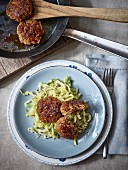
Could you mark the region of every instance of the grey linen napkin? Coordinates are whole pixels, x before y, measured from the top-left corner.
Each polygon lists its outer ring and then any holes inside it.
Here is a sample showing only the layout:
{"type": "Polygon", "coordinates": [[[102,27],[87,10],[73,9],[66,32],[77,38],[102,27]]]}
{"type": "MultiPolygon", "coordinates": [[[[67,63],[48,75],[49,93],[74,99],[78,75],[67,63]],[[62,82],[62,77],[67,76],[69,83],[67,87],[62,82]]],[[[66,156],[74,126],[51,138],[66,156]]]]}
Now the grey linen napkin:
{"type": "Polygon", "coordinates": [[[108,153],[111,154],[120,154],[127,155],[128,153],[128,61],[122,58],[121,58],[114,56],[107,56],[96,54],[92,54],[94,55],[86,55],[85,58],[85,65],[91,69],[96,73],[102,78],[103,77],[103,73],[105,68],[112,68],[116,70],[114,81],[114,91],[111,97],[112,97],[113,107],[114,111],[112,128],[111,129],[109,136],[108,153]]]}

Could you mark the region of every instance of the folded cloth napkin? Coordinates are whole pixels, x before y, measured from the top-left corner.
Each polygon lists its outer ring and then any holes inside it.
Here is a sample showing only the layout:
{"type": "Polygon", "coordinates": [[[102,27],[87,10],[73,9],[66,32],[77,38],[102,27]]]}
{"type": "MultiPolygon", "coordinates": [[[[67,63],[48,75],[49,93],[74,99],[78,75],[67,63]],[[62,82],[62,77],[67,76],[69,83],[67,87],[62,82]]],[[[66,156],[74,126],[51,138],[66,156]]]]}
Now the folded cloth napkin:
{"type": "Polygon", "coordinates": [[[111,129],[109,136],[108,150],[108,154],[120,154],[127,155],[128,153],[128,61],[122,58],[120,58],[116,56],[107,56],[96,54],[92,54],[94,55],[86,55],[85,58],[85,65],[91,69],[95,72],[102,78],[103,78],[103,73],[105,68],[111,68],[115,70],[114,87],[114,91],[111,97],[112,97],[113,107],[114,111],[112,128],[111,129]]]}

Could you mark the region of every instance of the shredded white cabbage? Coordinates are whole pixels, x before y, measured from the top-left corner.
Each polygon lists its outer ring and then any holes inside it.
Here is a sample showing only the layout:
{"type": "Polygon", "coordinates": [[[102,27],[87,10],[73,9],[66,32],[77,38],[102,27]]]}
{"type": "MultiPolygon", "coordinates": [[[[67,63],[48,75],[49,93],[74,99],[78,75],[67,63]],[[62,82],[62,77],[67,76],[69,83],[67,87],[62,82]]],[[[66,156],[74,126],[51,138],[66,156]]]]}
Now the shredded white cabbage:
{"type": "MultiPolygon", "coordinates": [[[[70,78],[69,77],[65,77],[64,81],[62,81],[58,79],[52,79],[47,83],[40,82],[38,85],[38,90],[36,93],[30,92],[29,91],[23,92],[23,90],[20,90],[21,94],[25,96],[30,95],[32,96],[32,99],[25,102],[24,104],[27,109],[26,110],[26,116],[29,117],[33,117],[34,119],[33,127],[28,128],[28,131],[32,133],[36,133],[37,134],[37,138],[41,136],[42,134],[44,137],[45,138],[52,138],[57,139],[59,136],[57,132],[56,131],[56,123],[47,123],[41,122],[39,118],[36,110],[37,104],[39,100],[50,96],[54,97],[58,99],[62,102],[75,99],[79,99],[81,95],[79,92],[79,90],[77,89],[72,88],[72,82],[70,78]]],[[[91,119],[91,115],[90,114],[85,112],[86,111],[83,111],[79,112],[75,115],[68,115],[67,118],[73,122],[76,128],[76,133],[79,134],[83,132],[86,128],[88,124],[88,123],[91,119]]],[[[74,139],[74,145],[78,144],[77,143],[76,139],[74,139]]]]}
{"type": "Polygon", "coordinates": [[[77,134],[77,136],[82,133],[84,132],[88,125],[88,124],[91,120],[91,114],[87,112],[84,110],[82,111],[77,111],[77,113],[73,114],[68,114],[67,113],[66,118],[72,122],[74,124],[75,128],[75,134],[77,134]]]}

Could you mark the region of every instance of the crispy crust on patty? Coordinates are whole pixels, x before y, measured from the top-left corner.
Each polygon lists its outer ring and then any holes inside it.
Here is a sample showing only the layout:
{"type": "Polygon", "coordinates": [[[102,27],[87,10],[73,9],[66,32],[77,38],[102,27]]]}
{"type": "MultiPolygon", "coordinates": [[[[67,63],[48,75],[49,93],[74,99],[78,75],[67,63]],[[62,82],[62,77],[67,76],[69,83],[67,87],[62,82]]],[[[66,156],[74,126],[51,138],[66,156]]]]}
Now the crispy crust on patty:
{"type": "Polygon", "coordinates": [[[41,22],[34,20],[25,20],[27,21],[20,22],[18,26],[17,27],[17,33],[19,37],[20,42],[27,45],[35,44],[39,44],[42,38],[42,36],[44,33],[44,29],[41,23],[41,22]]]}
{"type": "Polygon", "coordinates": [[[6,10],[6,14],[12,19],[16,21],[20,22],[30,17],[32,13],[32,0],[10,0],[10,1],[7,6],[6,10]]]}
{"type": "Polygon", "coordinates": [[[83,101],[77,100],[70,100],[72,101],[67,101],[63,102],[60,109],[62,114],[64,115],[69,114],[74,114],[77,112],[75,111],[84,110],[87,108],[87,104],[83,101]]]}
{"type": "Polygon", "coordinates": [[[69,139],[74,139],[76,137],[75,133],[74,126],[71,122],[66,119],[66,117],[63,117],[59,119],[56,124],[56,130],[61,137],[69,139]]]}
{"type": "Polygon", "coordinates": [[[37,112],[41,121],[46,123],[50,123],[55,122],[61,117],[62,117],[62,115],[60,111],[61,102],[57,99],[53,97],[46,97],[46,98],[39,100],[37,106],[37,112]]]}

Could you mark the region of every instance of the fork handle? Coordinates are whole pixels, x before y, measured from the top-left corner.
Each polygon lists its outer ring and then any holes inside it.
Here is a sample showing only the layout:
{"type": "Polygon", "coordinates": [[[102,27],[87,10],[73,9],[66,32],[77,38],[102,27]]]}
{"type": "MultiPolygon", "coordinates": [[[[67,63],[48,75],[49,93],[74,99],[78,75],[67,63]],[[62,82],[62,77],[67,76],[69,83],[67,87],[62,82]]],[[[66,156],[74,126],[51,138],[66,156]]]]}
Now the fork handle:
{"type": "Polygon", "coordinates": [[[106,159],[107,158],[108,150],[108,144],[107,140],[106,140],[103,145],[103,158],[106,159]]]}
{"type": "Polygon", "coordinates": [[[126,59],[128,60],[128,46],[118,43],[105,39],[95,36],[90,34],[75,30],[71,29],[66,29],[64,33],[63,34],[63,35],[77,40],[91,45],[97,47],[98,47],[105,50],[106,51],[108,51],[119,56],[121,56],[126,59]]]}

